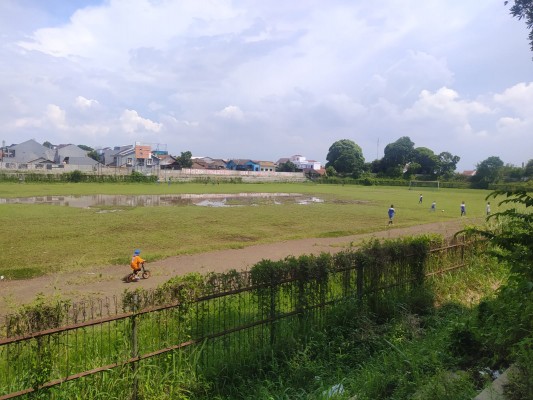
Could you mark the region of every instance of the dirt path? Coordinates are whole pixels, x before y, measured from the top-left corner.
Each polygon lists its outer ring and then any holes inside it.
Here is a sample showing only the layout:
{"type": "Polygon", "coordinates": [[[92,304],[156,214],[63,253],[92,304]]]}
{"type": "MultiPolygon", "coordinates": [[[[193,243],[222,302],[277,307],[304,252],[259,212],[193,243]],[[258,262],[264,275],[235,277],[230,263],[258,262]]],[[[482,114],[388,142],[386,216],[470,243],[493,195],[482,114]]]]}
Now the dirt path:
{"type": "Polygon", "coordinates": [[[243,270],[247,269],[262,259],[279,260],[289,256],[298,256],[304,254],[336,253],[351,245],[357,246],[364,240],[372,237],[381,238],[395,238],[407,235],[414,235],[428,233],[437,233],[446,237],[452,235],[466,225],[478,222],[471,219],[463,219],[427,224],[404,228],[391,228],[380,232],[335,238],[314,238],[251,246],[241,249],[220,250],[197,254],[172,257],[149,264],[152,274],[150,279],[128,284],[122,282],[122,278],[130,269],[116,265],[95,267],[89,272],[57,273],[26,280],[10,281],[0,281],[0,317],[33,300],[40,292],[46,296],[57,295],[64,299],[80,300],[89,297],[110,297],[121,294],[126,288],[131,289],[138,286],[145,288],[154,288],[174,276],[197,271],[202,273],[226,271],[230,269],[243,270]]]}

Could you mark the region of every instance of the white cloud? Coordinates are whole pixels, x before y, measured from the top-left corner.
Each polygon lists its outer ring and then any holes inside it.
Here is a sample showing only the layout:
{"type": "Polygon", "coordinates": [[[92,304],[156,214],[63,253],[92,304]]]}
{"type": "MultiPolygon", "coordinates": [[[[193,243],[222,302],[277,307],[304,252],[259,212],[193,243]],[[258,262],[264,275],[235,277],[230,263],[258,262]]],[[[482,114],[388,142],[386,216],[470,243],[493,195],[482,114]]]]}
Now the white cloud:
{"type": "Polygon", "coordinates": [[[230,105],[217,112],[216,115],[225,119],[241,121],[244,119],[244,113],[238,106],[230,105]]]}
{"type": "Polygon", "coordinates": [[[424,89],[420,94],[419,98],[411,108],[406,109],[405,115],[408,119],[427,118],[433,118],[441,120],[453,120],[458,122],[467,121],[471,115],[482,114],[487,114],[492,111],[488,106],[480,102],[460,99],[459,93],[452,89],[443,86],[434,93],[424,89]]]}
{"type": "Polygon", "coordinates": [[[18,46],[29,51],[34,50],[56,57],[79,59],[92,65],[123,67],[128,63],[131,49],[146,47],[163,48],[173,39],[200,27],[202,34],[232,32],[238,28],[238,11],[232,8],[229,1],[198,0],[187,2],[179,2],[171,1],[155,2],[148,0],[110,0],[102,5],[81,9],[75,12],[67,23],[61,26],[42,28],[35,31],[29,39],[19,41],[18,46]]]}
{"type": "Polygon", "coordinates": [[[521,82],[503,91],[503,93],[494,95],[494,101],[505,107],[506,107],[524,117],[533,118],[533,82],[525,83],[521,82]]]}
{"type": "Polygon", "coordinates": [[[46,113],[46,117],[49,122],[55,127],[59,129],[64,130],[68,128],[66,120],[66,111],[62,109],[58,106],[53,104],[47,105],[46,113]]]}
{"type": "Polygon", "coordinates": [[[502,131],[511,132],[518,131],[516,130],[521,130],[524,126],[525,125],[524,121],[519,118],[503,117],[498,120],[498,129],[502,131]]]}
{"type": "Polygon", "coordinates": [[[135,110],[130,110],[128,109],[123,111],[122,115],[120,117],[120,123],[122,128],[124,132],[129,133],[133,133],[143,131],[159,132],[163,125],[146,118],[141,117],[135,110]]]}
{"type": "Polygon", "coordinates": [[[86,98],[82,96],[78,96],[75,100],[75,106],[80,109],[88,109],[99,104],[97,100],[89,99],[86,98]]]}
{"type": "Polygon", "coordinates": [[[30,118],[21,118],[15,119],[11,125],[13,127],[17,129],[22,128],[41,127],[43,123],[42,119],[29,117],[30,118]]]}

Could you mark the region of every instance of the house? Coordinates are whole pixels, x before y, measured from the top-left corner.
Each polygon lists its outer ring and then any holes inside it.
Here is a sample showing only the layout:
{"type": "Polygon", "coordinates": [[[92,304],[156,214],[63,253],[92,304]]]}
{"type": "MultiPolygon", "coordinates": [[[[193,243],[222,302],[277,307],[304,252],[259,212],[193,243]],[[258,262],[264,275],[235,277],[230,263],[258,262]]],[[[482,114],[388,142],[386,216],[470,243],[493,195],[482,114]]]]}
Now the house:
{"type": "Polygon", "coordinates": [[[260,171],[269,171],[273,172],[276,171],[276,165],[274,162],[270,161],[255,161],[259,164],[260,168],[260,171]]]}
{"type": "Polygon", "coordinates": [[[232,159],[231,161],[230,159],[226,165],[226,169],[241,171],[260,171],[260,166],[258,163],[248,159],[232,159]]]}
{"type": "Polygon", "coordinates": [[[123,151],[127,149],[131,149],[134,147],[131,145],[125,145],[121,146],[116,146],[110,149],[109,147],[97,150],[100,162],[105,165],[113,167],[117,166],[116,163],[116,154],[123,151]]]}
{"type": "Polygon", "coordinates": [[[5,152],[4,162],[10,162],[30,164],[53,164],[55,160],[55,150],[49,148],[44,146],[32,139],[19,144],[15,144],[6,147],[5,152]]]}
{"type": "Polygon", "coordinates": [[[308,169],[303,169],[303,171],[306,177],[307,177],[310,179],[316,179],[321,177],[326,176],[326,170],[323,168],[319,169],[307,168],[308,169]]]}
{"type": "Polygon", "coordinates": [[[290,159],[288,158],[281,158],[275,163],[276,167],[277,167],[290,161],[290,159]]]}
{"type": "Polygon", "coordinates": [[[114,156],[114,166],[119,167],[125,167],[133,171],[145,174],[151,174],[159,165],[159,158],[152,154],[151,147],[152,146],[137,144],[133,147],[129,147],[119,151],[114,156]]]}
{"type": "Polygon", "coordinates": [[[309,169],[320,170],[322,167],[320,162],[313,160],[307,160],[306,157],[299,155],[292,155],[289,160],[296,165],[298,169],[304,170],[309,169]]]}
{"type": "Polygon", "coordinates": [[[192,160],[192,169],[199,169],[218,170],[222,170],[226,169],[226,161],[221,159],[214,159],[210,157],[192,157],[191,162],[192,160]]]}
{"type": "Polygon", "coordinates": [[[469,177],[471,177],[475,176],[476,172],[476,170],[464,170],[461,174],[461,175],[469,177]]]}
{"type": "Polygon", "coordinates": [[[178,162],[176,158],[168,154],[162,154],[164,155],[159,154],[161,155],[156,155],[159,160],[159,165],[161,170],[176,170],[181,169],[181,165],[178,162]]]}
{"type": "Polygon", "coordinates": [[[100,163],[99,162],[87,156],[87,151],[82,149],[76,145],[71,144],[63,145],[58,145],[55,149],[55,155],[54,160],[55,164],[67,164],[81,166],[94,166],[100,163]]]}
{"type": "Polygon", "coordinates": [[[299,155],[294,155],[288,158],[280,158],[276,163],[277,167],[288,162],[295,164],[296,168],[300,170],[309,170],[307,169],[321,170],[322,166],[320,162],[313,160],[307,160],[305,156],[299,155]]]}

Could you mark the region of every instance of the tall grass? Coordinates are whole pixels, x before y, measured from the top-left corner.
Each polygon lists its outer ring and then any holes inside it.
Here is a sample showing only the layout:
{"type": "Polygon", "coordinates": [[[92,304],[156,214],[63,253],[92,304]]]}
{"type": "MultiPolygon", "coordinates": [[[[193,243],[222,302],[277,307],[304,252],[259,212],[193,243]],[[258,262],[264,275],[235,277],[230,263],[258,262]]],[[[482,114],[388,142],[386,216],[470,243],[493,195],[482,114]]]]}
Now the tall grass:
{"type": "Polygon", "coordinates": [[[490,379],[477,372],[490,365],[488,361],[471,369],[462,369],[460,362],[453,350],[451,338],[454,327],[465,324],[476,315],[477,299],[494,297],[494,288],[506,279],[509,271],[485,256],[471,261],[469,267],[434,278],[430,290],[441,305],[433,311],[427,309],[425,313],[413,313],[411,298],[396,298],[392,305],[399,311],[385,322],[367,310],[363,310],[354,303],[344,303],[330,314],[324,331],[309,332],[310,339],[300,351],[286,353],[284,357],[264,366],[258,376],[238,376],[229,387],[219,387],[211,398],[222,399],[352,399],[365,400],[384,399],[409,400],[413,399],[426,400],[472,399],[490,379]],[[327,397],[336,389],[334,397],[327,397]]]}

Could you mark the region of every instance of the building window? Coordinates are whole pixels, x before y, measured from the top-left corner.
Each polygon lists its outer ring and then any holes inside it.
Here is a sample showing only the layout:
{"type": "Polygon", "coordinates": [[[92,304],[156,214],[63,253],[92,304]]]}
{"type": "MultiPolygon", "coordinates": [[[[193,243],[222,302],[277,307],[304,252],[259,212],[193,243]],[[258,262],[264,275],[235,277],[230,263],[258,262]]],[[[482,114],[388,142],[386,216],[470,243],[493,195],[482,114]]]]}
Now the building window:
{"type": "Polygon", "coordinates": [[[147,160],[146,158],[146,166],[152,166],[152,159],[148,158],[147,160]]]}
{"type": "Polygon", "coordinates": [[[133,158],[129,157],[128,157],[126,161],[126,164],[129,166],[133,165],[133,158]]]}

